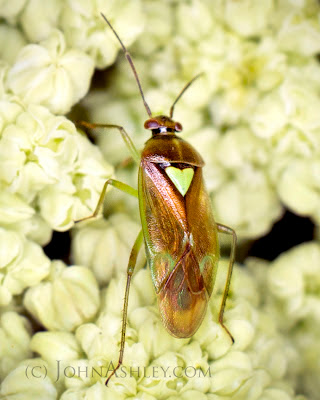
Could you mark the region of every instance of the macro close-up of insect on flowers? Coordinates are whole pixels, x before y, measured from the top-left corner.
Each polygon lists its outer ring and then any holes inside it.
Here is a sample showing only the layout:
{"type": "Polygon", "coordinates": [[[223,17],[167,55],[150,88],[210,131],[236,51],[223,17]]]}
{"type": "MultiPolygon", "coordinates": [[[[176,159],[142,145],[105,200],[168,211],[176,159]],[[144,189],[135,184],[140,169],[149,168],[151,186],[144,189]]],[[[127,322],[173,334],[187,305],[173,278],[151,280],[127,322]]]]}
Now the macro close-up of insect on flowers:
{"type": "Polygon", "coordinates": [[[187,400],[319,400],[320,387],[320,1],[309,0],[0,0],[0,400],[75,400],[80,399],[187,400]]]}

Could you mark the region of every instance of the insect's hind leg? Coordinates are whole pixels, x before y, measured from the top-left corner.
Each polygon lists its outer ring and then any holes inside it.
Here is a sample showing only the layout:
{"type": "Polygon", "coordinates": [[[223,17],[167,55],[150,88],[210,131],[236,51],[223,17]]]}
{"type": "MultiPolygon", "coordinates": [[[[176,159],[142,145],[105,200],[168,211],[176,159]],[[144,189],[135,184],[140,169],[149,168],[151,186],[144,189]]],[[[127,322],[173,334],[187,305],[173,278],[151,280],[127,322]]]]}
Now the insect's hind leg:
{"type": "Polygon", "coordinates": [[[228,269],[227,277],[220,308],[219,315],[219,322],[222,327],[223,327],[230,337],[233,343],[234,339],[227,327],[224,325],[223,320],[224,311],[229,290],[231,279],[235,257],[235,253],[237,241],[237,237],[235,231],[231,228],[221,224],[217,223],[217,226],[218,232],[228,234],[228,235],[232,235],[232,239],[231,250],[228,269]]]}
{"type": "Polygon", "coordinates": [[[104,185],[94,212],[90,215],[81,219],[74,221],[76,223],[80,222],[94,218],[98,215],[100,209],[103,203],[108,185],[111,185],[122,191],[135,197],[138,198],[138,194],[137,190],[126,184],[116,180],[112,179],[108,179],[105,183],[104,185]]]}
{"type": "Polygon", "coordinates": [[[123,361],[124,350],[125,344],[126,328],[127,320],[127,314],[129,294],[131,280],[136,264],[139,251],[143,242],[143,234],[141,229],[136,239],[130,254],[128,266],[127,271],[127,280],[125,292],[123,313],[122,322],[121,338],[119,359],[116,367],[106,381],[105,384],[107,386],[110,379],[114,375],[121,365],[123,361]]]}
{"type": "Polygon", "coordinates": [[[103,124],[89,123],[84,121],[80,121],[76,124],[90,129],[101,128],[112,128],[117,129],[120,133],[135,162],[139,163],[140,159],[140,155],[131,139],[129,135],[122,126],[113,124],[103,124]]]}

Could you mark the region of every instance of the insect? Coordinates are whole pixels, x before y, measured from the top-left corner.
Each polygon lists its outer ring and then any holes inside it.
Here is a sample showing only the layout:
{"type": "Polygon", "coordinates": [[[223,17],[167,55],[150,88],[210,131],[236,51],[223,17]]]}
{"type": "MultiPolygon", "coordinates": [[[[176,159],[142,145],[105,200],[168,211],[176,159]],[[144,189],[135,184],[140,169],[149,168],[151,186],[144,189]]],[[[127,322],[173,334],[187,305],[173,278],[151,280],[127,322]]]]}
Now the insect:
{"type": "Polygon", "coordinates": [[[233,337],[222,321],[233,268],[237,238],[234,230],[214,221],[209,197],[205,188],[202,172],[204,161],[198,152],[188,143],[175,134],[182,131],[182,125],[172,119],[175,105],[185,91],[199,75],[194,78],[184,87],[171,107],[169,116],[161,115],[153,116],[145,99],[135,66],[129,53],[107,18],[101,14],[118,40],[131,67],[149,118],[145,121],[144,128],[152,131],[152,137],[147,141],[141,155],[136,149],[131,139],[122,126],[106,124],[93,124],[81,121],[82,126],[92,129],[99,127],[118,129],[134,160],[139,163],[138,190],[114,179],[106,180],[94,213],[90,216],[81,220],[96,217],[103,203],[107,187],[111,185],[126,193],[138,198],[142,228],[136,239],[131,252],[127,269],[127,279],[124,302],[119,360],[116,367],[106,381],[106,386],[123,361],[125,341],[128,303],[130,284],[139,251],[144,241],[148,261],[163,323],[170,334],[178,338],[187,338],[192,336],[198,329],[205,315],[208,302],[214,286],[219,257],[218,231],[233,236],[228,271],[219,313],[219,322],[233,341],[233,337]]]}

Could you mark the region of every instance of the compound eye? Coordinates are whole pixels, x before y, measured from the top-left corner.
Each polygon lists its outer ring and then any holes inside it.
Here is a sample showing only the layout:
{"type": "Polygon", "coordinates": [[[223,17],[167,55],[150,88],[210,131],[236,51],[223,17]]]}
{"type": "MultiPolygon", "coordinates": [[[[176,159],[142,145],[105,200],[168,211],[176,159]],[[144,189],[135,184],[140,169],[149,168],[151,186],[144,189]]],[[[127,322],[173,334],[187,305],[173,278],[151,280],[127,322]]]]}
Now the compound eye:
{"type": "Polygon", "coordinates": [[[175,123],[175,128],[174,128],[176,132],[179,132],[183,130],[183,129],[182,125],[178,122],[175,123]]]}
{"type": "Polygon", "coordinates": [[[147,120],[144,124],[144,128],[147,129],[153,130],[154,129],[158,129],[160,125],[159,124],[157,120],[153,119],[151,119],[147,120]]]}

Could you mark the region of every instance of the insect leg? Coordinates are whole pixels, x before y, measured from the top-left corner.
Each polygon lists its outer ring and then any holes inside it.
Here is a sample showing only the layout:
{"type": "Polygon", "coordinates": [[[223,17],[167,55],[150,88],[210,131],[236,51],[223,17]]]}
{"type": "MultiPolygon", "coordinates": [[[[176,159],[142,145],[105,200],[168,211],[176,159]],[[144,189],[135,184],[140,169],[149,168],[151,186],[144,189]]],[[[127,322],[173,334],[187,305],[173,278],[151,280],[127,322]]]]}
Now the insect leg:
{"type": "Polygon", "coordinates": [[[108,185],[111,185],[126,193],[138,198],[138,194],[137,190],[126,184],[116,180],[112,179],[108,179],[105,183],[104,185],[101,193],[96,207],[94,212],[90,216],[74,221],[76,223],[93,218],[95,218],[98,214],[101,207],[103,203],[106,192],[108,185]]]}
{"type": "Polygon", "coordinates": [[[138,254],[140,249],[143,242],[143,234],[141,229],[138,235],[133,246],[129,259],[127,271],[127,280],[125,292],[123,313],[122,320],[121,340],[120,347],[120,351],[118,363],[116,367],[106,381],[105,384],[107,386],[109,381],[121,365],[123,361],[124,350],[125,344],[126,328],[127,320],[127,314],[128,306],[129,292],[131,280],[136,264],[138,254]]]}
{"type": "Polygon", "coordinates": [[[233,229],[221,224],[217,223],[217,226],[218,232],[223,233],[230,235],[232,235],[232,241],[230,257],[227,278],[223,294],[223,296],[220,308],[219,315],[219,322],[228,334],[234,343],[234,339],[229,331],[223,322],[223,318],[225,306],[229,290],[231,279],[235,257],[235,252],[236,248],[237,238],[235,231],[233,229]]]}
{"type": "Polygon", "coordinates": [[[80,125],[90,129],[101,128],[113,128],[118,129],[123,139],[133,158],[138,164],[140,160],[140,155],[130,137],[123,127],[118,125],[110,124],[100,124],[90,123],[83,121],[81,121],[76,124],[80,125]]]}

